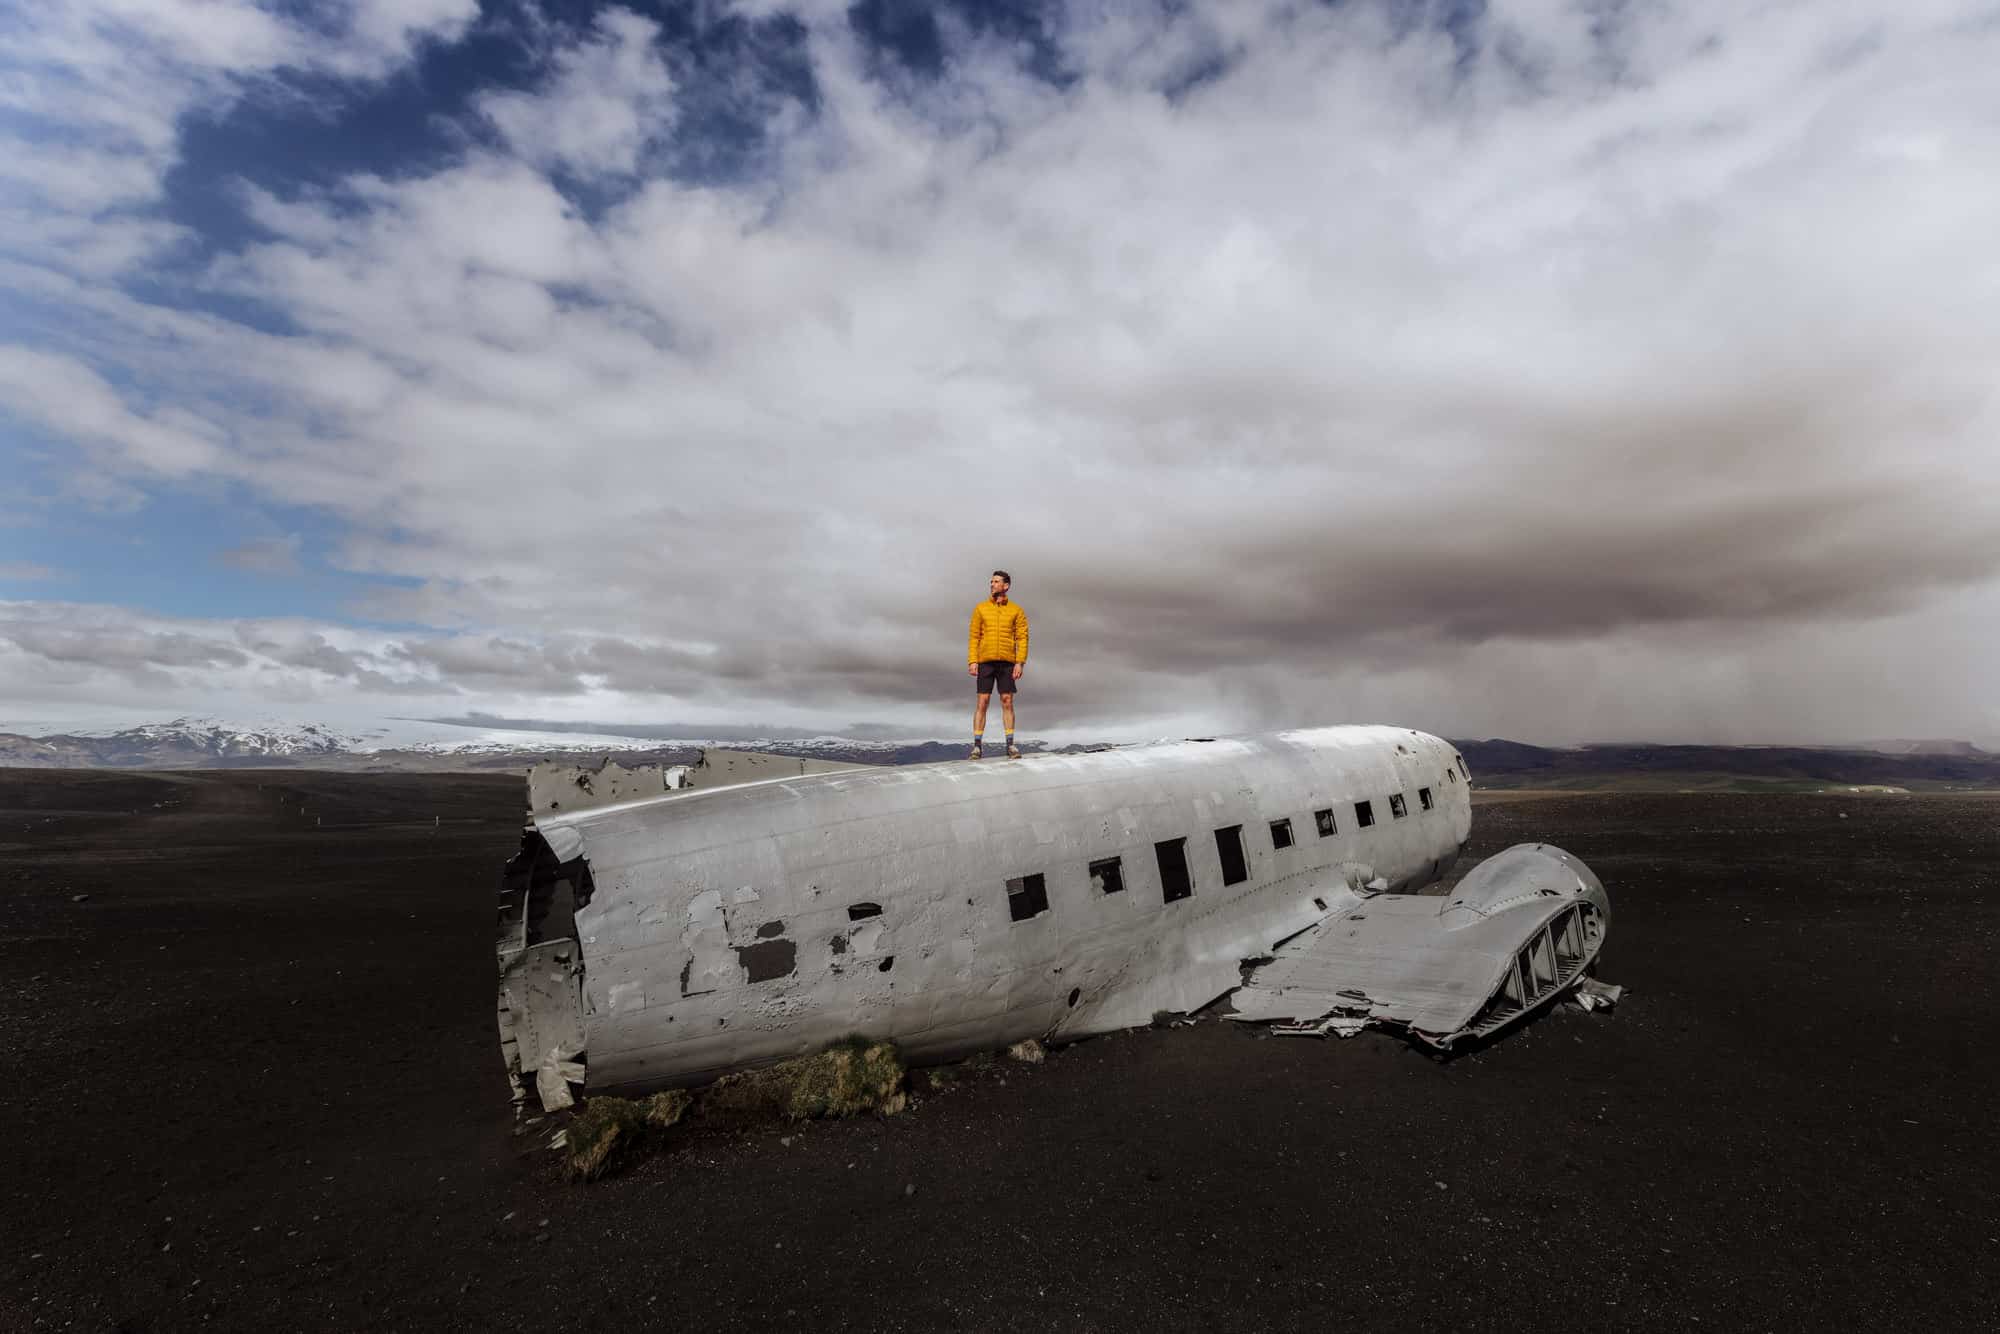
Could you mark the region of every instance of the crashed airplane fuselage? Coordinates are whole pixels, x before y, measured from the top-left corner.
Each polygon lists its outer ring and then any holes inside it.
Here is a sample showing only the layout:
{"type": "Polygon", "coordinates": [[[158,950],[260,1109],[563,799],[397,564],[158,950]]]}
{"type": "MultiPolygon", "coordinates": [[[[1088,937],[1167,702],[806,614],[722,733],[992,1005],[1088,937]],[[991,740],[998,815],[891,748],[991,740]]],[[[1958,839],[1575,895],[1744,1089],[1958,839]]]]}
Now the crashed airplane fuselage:
{"type": "Polygon", "coordinates": [[[1354,725],[997,762],[848,769],[537,812],[502,880],[499,951],[501,1038],[518,1097],[538,1082],[545,1101],[566,1101],[565,1084],[622,1092],[699,1082],[733,1069],[794,1056],[855,1032],[896,1041],[912,1059],[943,1059],[1032,1037],[1067,1040],[1148,1023],[1161,1012],[1194,1012],[1227,995],[1236,1019],[1395,1024],[1437,1047],[1491,1032],[1569,989],[1594,959],[1608,927],[1608,901],[1587,867],[1551,846],[1517,845],[1471,870],[1448,896],[1422,895],[1455,861],[1470,831],[1469,783],[1462,759],[1445,740],[1402,728],[1354,725]]]}

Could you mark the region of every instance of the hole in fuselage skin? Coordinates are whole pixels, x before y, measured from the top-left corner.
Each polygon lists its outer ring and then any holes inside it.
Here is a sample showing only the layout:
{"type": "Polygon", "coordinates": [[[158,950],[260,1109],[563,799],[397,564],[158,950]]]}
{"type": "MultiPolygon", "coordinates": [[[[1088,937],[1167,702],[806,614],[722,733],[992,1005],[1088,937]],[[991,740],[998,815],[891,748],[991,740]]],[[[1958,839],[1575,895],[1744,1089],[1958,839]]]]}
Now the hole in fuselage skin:
{"type": "Polygon", "coordinates": [[[879,905],[871,902],[864,902],[851,905],[846,909],[850,921],[860,921],[880,915],[882,910],[879,905]]]}
{"type": "Polygon", "coordinates": [[[895,956],[891,955],[885,957],[878,965],[878,971],[886,973],[892,969],[895,961],[895,956]]]}
{"type": "Polygon", "coordinates": [[[1074,1008],[1077,1004],[1080,998],[1080,988],[1073,988],[1068,997],[1068,1006],[1074,1008]]]}
{"type": "Polygon", "coordinates": [[[736,952],[749,984],[773,980],[789,975],[794,971],[796,960],[796,942],[781,938],[738,947],[736,952]]]}

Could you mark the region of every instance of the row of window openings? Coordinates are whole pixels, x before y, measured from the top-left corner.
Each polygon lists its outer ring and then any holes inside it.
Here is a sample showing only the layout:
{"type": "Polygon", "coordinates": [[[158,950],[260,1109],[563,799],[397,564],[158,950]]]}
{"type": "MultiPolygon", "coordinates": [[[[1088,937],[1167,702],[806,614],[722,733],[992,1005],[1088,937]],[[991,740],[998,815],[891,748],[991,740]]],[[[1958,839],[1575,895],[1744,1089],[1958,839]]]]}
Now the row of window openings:
{"type": "MultiPolygon", "coordinates": [[[[1186,853],[1186,838],[1156,842],[1155,849],[1160,872],[1164,903],[1191,897],[1194,887],[1186,853]]],[[[1034,873],[1006,881],[1011,920],[1025,921],[1049,909],[1045,875],[1034,873]]],[[[1242,838],[1242,826],[1236,825],[1214,831],[1225,886],[1243,882],[1249,874],[1242,838]]],[[[1092,887],[1103,895],[1124,892],[1121,857],[1113,857],[1088,864],[1092,887]]],[[[1281,818],[1268,824],[1274,849],[1283,849],[1295,845],[1290,818],[1281,818]]],[[[1314,811],[1316,830],[1322,839],[1337,833],[1332,807],[1314,811]]],[[[1356,824],[1364,829],[1376,823],[1371,800],[1354,802],[1356,824]]],[[[1392,794],[1389,799],[1392,818],[1403,818],[1408,812],[1403,794],[1392,794]]],[[[1435,807],[1430,787],[1418,789],[1420,808],[1427,811],[1435,807]]]]}

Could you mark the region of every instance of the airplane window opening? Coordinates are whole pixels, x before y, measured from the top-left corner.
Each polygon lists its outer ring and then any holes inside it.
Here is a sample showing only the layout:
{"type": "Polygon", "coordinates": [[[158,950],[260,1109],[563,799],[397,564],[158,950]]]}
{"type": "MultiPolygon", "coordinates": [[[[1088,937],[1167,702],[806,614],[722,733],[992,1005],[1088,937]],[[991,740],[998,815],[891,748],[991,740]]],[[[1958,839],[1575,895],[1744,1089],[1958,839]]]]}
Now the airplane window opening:
{"type": "Polygon", "coordinates": [[[1272,821],[1269,826],[1274,849],[1283,849],[1293,846],[1294,840],[1290,822],[1287,818],[1272,821]]]}
{"type": "Polygon", "coordinates": [[[1214,835],[1221,864],[1224,885],[1232,885],[1247,880],[1249,876],[1242,838],[1242,827],[1238,825],[1217,829],[1214,835]]]}
{"type": "Polygon", "coordinates": [[[881,915],[882,910],[879,904],[868,902],[860,902],[849,906],[846,911],[850,921],[859,921],[881,915]]]}
{"type": "Polygon", "coordinates": [[[1456,779],[1455,771],[1451,768],[1447,767],[1445,774],[1447,781],[1455,783],[1456,779]]]}
{"type": "Polygon", "coordinates": [[[1067,1003],[1070,1008],[1074,1008],[1080,999],[1080,988],[1073,988],[1069,994],[1067,1003]]]}
{"type": "Polygon", "coordinates": [[[1428,811],[1434,809],[1434,801],[1432,792],[1430,788],[1426,787],[1418,790],[1421,810],[1428,811]]]}
{"type": "Polygon", "coordinates": [[[1186,840],[1183,838],[1157,842],[1155,848],[1162,884],[1163,902],[1172,902],[1190,897],[1194,890],[1186,856],[1186,840]]]}
{"type": "Polygon", "coordinates": [[[1334,814],[1331,808],[1316,810],[1314,814],[1318,835],[1323,838],[1336,834],[1336,828],[1334,814]]]}
{"type": "Polygon", "coordinates": [[[1120,858],[1115,857],[1089,863],[1089,873],[1093,887],[1103,894],[1112,894],[1122,892],[1125,888],[1122,877],[1122,863],[1120,858]]]}
{"type": "Polygon", "coordinates": [[[1362,828],[1371,827],[1375,823],[1370,800],[1357,801],[1354,805],[1357,826],[1362,828]]]}
{"type": "Polygon", "coordinates": [[[1464,777],[1469,784],[1470,778],[1469,767],[1464,760],[1462,754],[1455,754],[1459,771],[1464,777]]]}
{"type": "Polygon", "coordinates": [[[1389,799],[1392,818],[1403,818],[1407,815],[1406,801],[1401,793],[1391,795],[1389,799]]]}
{"type": "Polygon", "coordinates": [[[1043,874],[1036,873],[1007,880],[1008,901],[1011,919],[1018,922],[1030,919],[1046,911],[1049,907],[1043,874]]]}

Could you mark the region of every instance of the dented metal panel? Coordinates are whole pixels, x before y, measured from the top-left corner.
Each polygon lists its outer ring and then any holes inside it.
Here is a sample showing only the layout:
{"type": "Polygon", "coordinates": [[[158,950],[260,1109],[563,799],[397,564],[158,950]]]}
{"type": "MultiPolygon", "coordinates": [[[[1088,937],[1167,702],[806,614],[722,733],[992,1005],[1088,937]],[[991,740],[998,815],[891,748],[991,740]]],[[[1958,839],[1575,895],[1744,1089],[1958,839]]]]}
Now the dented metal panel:
{"type": "MultiPolygon", "coordinates": [[[[1332,1008],[1322,997],[1358,988],[1395,1023],[1441,1024],[1521,946],[1524,932],[1556,911],[1527,885],[1539,866],[1488,876],[1489,888],[1404,913],[1393,901],[1438,880],[1469,834],[1469,795],[1455,752],[1437,737],[1393,727],[1339,727],[1026,759],[798,774],[746,760],[726,768],[753,781],[538,812],[502,882],[502,959],[567,927],[576,946],[582,1052],[571,1051],[592,1091],[695,1082],[736,1067],[781,1059],[857,1031],[898,1041],[913,1059],[944,1058],[1028,1038],[1074,1038],[1150,1022],[1159,1011],[1192,1012],[1252,980],[1238,998],[1274,1017],[1318,1020],[1332,1008]],[[1185,895],[1159,850],[1178,841],[1185,851],[1185,895]],[[1362,802],[1377,813],[1373,825],[1354,818],[1362,802]]],[[[520,1089],[555,1048],[539,1037],[524,1046],[517,1013],[508,1062],[520,1089]]],[[[542,1013],[524,1000],[537,1035],[542,1013]]]]}

